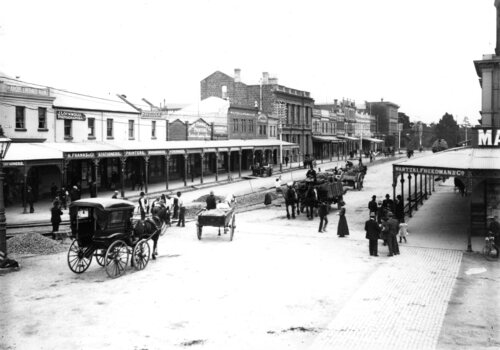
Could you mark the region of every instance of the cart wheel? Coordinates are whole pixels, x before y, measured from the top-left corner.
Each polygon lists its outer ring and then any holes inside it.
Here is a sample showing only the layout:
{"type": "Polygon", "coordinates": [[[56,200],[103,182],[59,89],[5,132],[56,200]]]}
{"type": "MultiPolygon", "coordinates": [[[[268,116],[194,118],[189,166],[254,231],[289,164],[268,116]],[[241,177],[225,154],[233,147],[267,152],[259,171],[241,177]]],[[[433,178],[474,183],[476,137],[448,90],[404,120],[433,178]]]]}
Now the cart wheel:
{"type": "Polygon", "coordinates": [[[197,225],[197,236],[198,240],[201,240],[202,232],[202,226],[197,224],[196,227],[197,225]]]}
{"type": "Polygon", "coordinates": [[[114,278],[118,277],[123,274],[128,263],[129,251],[127,246],[124,241],[119,240],[112,243],[108,248],[106,252],[105,259],[105,265],[106,271],[109,277],[114,278]]]}
{"type": "Polygon", "coordinates": [[[106,250],[102,249],[97,249],[94,253],[95,258],[99,266],[100,265],[102,268],[105,264],[104,261],[105,261],[104,257],[105,259],[106,250]]]}
{"type": "Polygon", "coordinates": [[[134,266],[136,270],[140,270],[144,269],[147,265],[149,261],[150,253],[150,247],[146,239],[142,239],[135,245],[132,254],[132,258],[133,266],[134,266]]]}
{"type": "Polygon", "coordinates": [[[80,274],[86,271],[90,265],[92,260],[93,254],[89,250],[92,248],[84,248],[78,245],[78,240],[74,239],[69,249],[67,256],[68,265],[71,270],[75,273],[80,274]]]}
{"type": "Polygon", "coordinates": [[[235,225],[235,215],[233,215],[231,223],[230,236],[230,241],[232,241],[233,240],[234,232],[236,226],[235,225]]]}

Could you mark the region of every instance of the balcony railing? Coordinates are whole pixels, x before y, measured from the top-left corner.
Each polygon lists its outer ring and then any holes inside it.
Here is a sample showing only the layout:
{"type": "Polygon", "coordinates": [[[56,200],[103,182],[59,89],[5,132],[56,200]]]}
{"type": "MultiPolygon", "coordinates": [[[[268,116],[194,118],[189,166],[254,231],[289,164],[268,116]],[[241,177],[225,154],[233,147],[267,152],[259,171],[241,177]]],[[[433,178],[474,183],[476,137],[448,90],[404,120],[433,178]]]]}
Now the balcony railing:
{"type": "Polygon", "coordinates": [[[0,83],[0,92],[16,94],[22,94],[31,95],[44,96],[49,97],[50,95],[50,89],[48,88],[37,88],[25,86],[13,85],[8,84],[0,83]]]}

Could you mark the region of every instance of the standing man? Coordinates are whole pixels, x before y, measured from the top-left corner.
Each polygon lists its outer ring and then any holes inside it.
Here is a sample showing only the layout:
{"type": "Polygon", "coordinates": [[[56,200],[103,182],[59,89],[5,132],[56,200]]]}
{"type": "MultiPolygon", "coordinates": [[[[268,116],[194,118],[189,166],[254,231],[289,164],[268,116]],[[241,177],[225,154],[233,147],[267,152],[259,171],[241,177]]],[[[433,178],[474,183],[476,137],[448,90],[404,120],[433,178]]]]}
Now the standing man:
{"type": "Polygon", "coordinates": [[[372,199],[368,204],[369,214],[369,218],[373,212],[375,218],[378,211],[378,208],[376,198],[375,194],[374,196],[373,194],[372,199]]]}
{"type": "Polygon", "coordinates": [[[145,194],[144,192],[140,192],[139,205],[141,220],[145,220],[146,216],[148,201],[146,197],[145,199],[145,194]]]}
{"type": "Polygon", "coordinates": [[[398,221],[393,218],[393,212],[388,212],[387,214],[388,220],[382,224],[387,237],[387,243],[389,250],[388,256],[399,255],[399,246],[397,240],[397,236],[399,225],[398,221]]]}
{"type": "Polygon", "coordinates": [[[92,198],[96,198],[97,196],[97,186],[95,181],[91,181],[89,189],[91,199],[92,198]]]}
{"type": "Polygon", "coordinates": [[[50,189],[51,193],[51,200],[54,200],[56,198],[58,190],[58,188],[55,184],[53,181],[50,189]]]}
{"type": "Polygon", "coordinates": [[[327,214],[328,216],[328,205],[326,202],[322,201],[320,202],[319,203],[319,207],[318,211],[320,219],[319,229],[318,232],[326,232],[326,228],[328,223],[327,214]]]}
{"type": "Polygon", "coordinates": [[[394,201],[391,199],[389,194],[386,194],[385,198],[382,204],[383,207],[387,210],[393,213],[394,213],[394,201]]]}
{"type": "Polygon", "coordinates": [[[405,217],[403,200],[401,195],[397,195],[396,199],[395,210],[395,214],[396,218],[399,222],[400,223],[404,223],[404,217],[405,217]]]}
{"type": "Polygon", "coordinates": [[[284,161],[285,159],[285,167],[287,167],[288,166],[289,158],[288,156],[285,156],[284,161]]]}
{"type": "Polygon", "coordinates": [[[58,201],[55,201],[52,208],[51,209],[51,213],[52,233],[52,238],[56,240],[56,235],[59,230],[59,226],[61,221],[61,216],[63,213],[61,209],[60,205],[58,201]]]}
{"type": "Polygon", "coordinates": [[[488,224],[488,229],[490,233],[494,238],[494,243],[497,247],[497,258],[499,257],[500,241],[500,224],[498,221],[498,216],[490,216],[489,219],[491,220],[489,226],[488,224]]]}
{"type": "Polygon", "coordinates": [[[30,207],[30,213],[34,213],[34,194],[33,190],[31,186],[28,186],[27,189],[27,200],[30,207]]]}
{"type": "Polygon", "coordinates": [[[207,210],[216,209],[217,203],[216,204],[216,199],[213,191],[210,191],[210,193],[206,200],[206,208],[207,210]]]}
{"type": "Polygon", "coordinates": [[[177,225],[178,226],[186,227],[185,226],[185,208],[184,203],[182,198],[181,200],[181,191],[177,192],[178,205],[179,209],[179,219],[177,225]]]}
{"type": "Polygon", "coordinates": [[[375,219],[375,213],[371,212],[370,214],[370,218],[365,223],[366,239],[370,240],[369,241],[369,250],[370,256],[378,256],[378,240],[380,237],[380,228],[375,219]]]}

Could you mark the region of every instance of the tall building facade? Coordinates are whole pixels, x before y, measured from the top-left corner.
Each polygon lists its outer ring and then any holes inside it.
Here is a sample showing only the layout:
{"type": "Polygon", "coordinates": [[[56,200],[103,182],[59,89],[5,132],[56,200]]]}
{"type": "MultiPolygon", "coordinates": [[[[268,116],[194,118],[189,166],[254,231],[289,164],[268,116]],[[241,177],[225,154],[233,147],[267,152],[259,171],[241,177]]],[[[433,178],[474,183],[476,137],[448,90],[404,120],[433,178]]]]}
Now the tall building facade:
{"type": "Polygon", "coordinates": [[[398,131],[398,111],[399,107],[397,104],[387,101],[382,100],[378,102],[366,102],[366,108],[369,113],[375,116],[375,137],[384,139],[386,146],[396,146],[398,131]]]}

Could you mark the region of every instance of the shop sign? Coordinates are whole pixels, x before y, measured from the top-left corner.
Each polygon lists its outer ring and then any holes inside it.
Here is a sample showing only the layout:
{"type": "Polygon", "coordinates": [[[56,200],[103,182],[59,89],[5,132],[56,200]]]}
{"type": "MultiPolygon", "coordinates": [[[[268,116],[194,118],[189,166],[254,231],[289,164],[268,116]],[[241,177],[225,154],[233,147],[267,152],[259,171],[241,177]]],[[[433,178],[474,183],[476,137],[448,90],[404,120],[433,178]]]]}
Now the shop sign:
{"type": "Polygon", "coordinates": [[[164,155],[166,154],[165,150],[151,150],[153,151],[148,151],[148,155],[164,155]]]}
{"type": "Polygon", "coordinates": [[[4,162],[2,163],[4,167],[9,167],[20,166],[24,166],[24,162],[22,161],[12,161],[10,162],[4,162]]]}
{"type": "Polygon", "coordinates": [[[113,152],[98,152],[98,157],[121,157],[122,155],[122,153],[120,152],[116,152],[117,151],[113,152]]]}
{"type": "Polygon", "coordinates": [[[86,117],[84,113],[78,112],[66,111],[62,111],[58,110],[57,112],[56,110],[56,118],[59,119],[75,120],[84,121],[86,120],[86,117]]]}
{"type": "Polygon", "coordinates": [[[227,130],[227,126],[225,125],[214,125],[213,128],[215,137],[216,136],[227,136],[228,131],[227,130]]]}
{"type": "Polygon", "coordinates": [[[161,111],[142,111],[140,117],[144,119],[162,119],[163,116],[161,111]]]}
{"type": "Polygon", "coordinates": [[[201,121],[197,121],[190,125],[189,126],[188,131],[188,135],[191,137],[202,138],[200,139],[210,138],[210,130],[209,125],[201,121]]]}
{"type": "Polygon", "coordinates": [[[430,168],[418,167],[413,167],[395,166],[394,170],[397,172],[404,172],[411,173],[428,175],[451,176],[465,176],[465,170],[449,169],[430,168]]]}
{"type": "Polygon", "coordinates": [[[477,129],[478,137],[478,146],[481,147],[499,147],[500,145],[500,130],[498,129],[491,128],[489,129],[477,129]]]}
{"type": "Polygon", "coordinates": [[[94,158],[95,156],[96,155],[92,152],[78,152],[76,153],[65,153],[65,158],[70,159],[83,159],[94,158]]]}
{"type": "Polygon", "coordinates": [[[146,152],[144,151],[126,151],[125,154],[125,156],[146,156],[146,152]]]}

